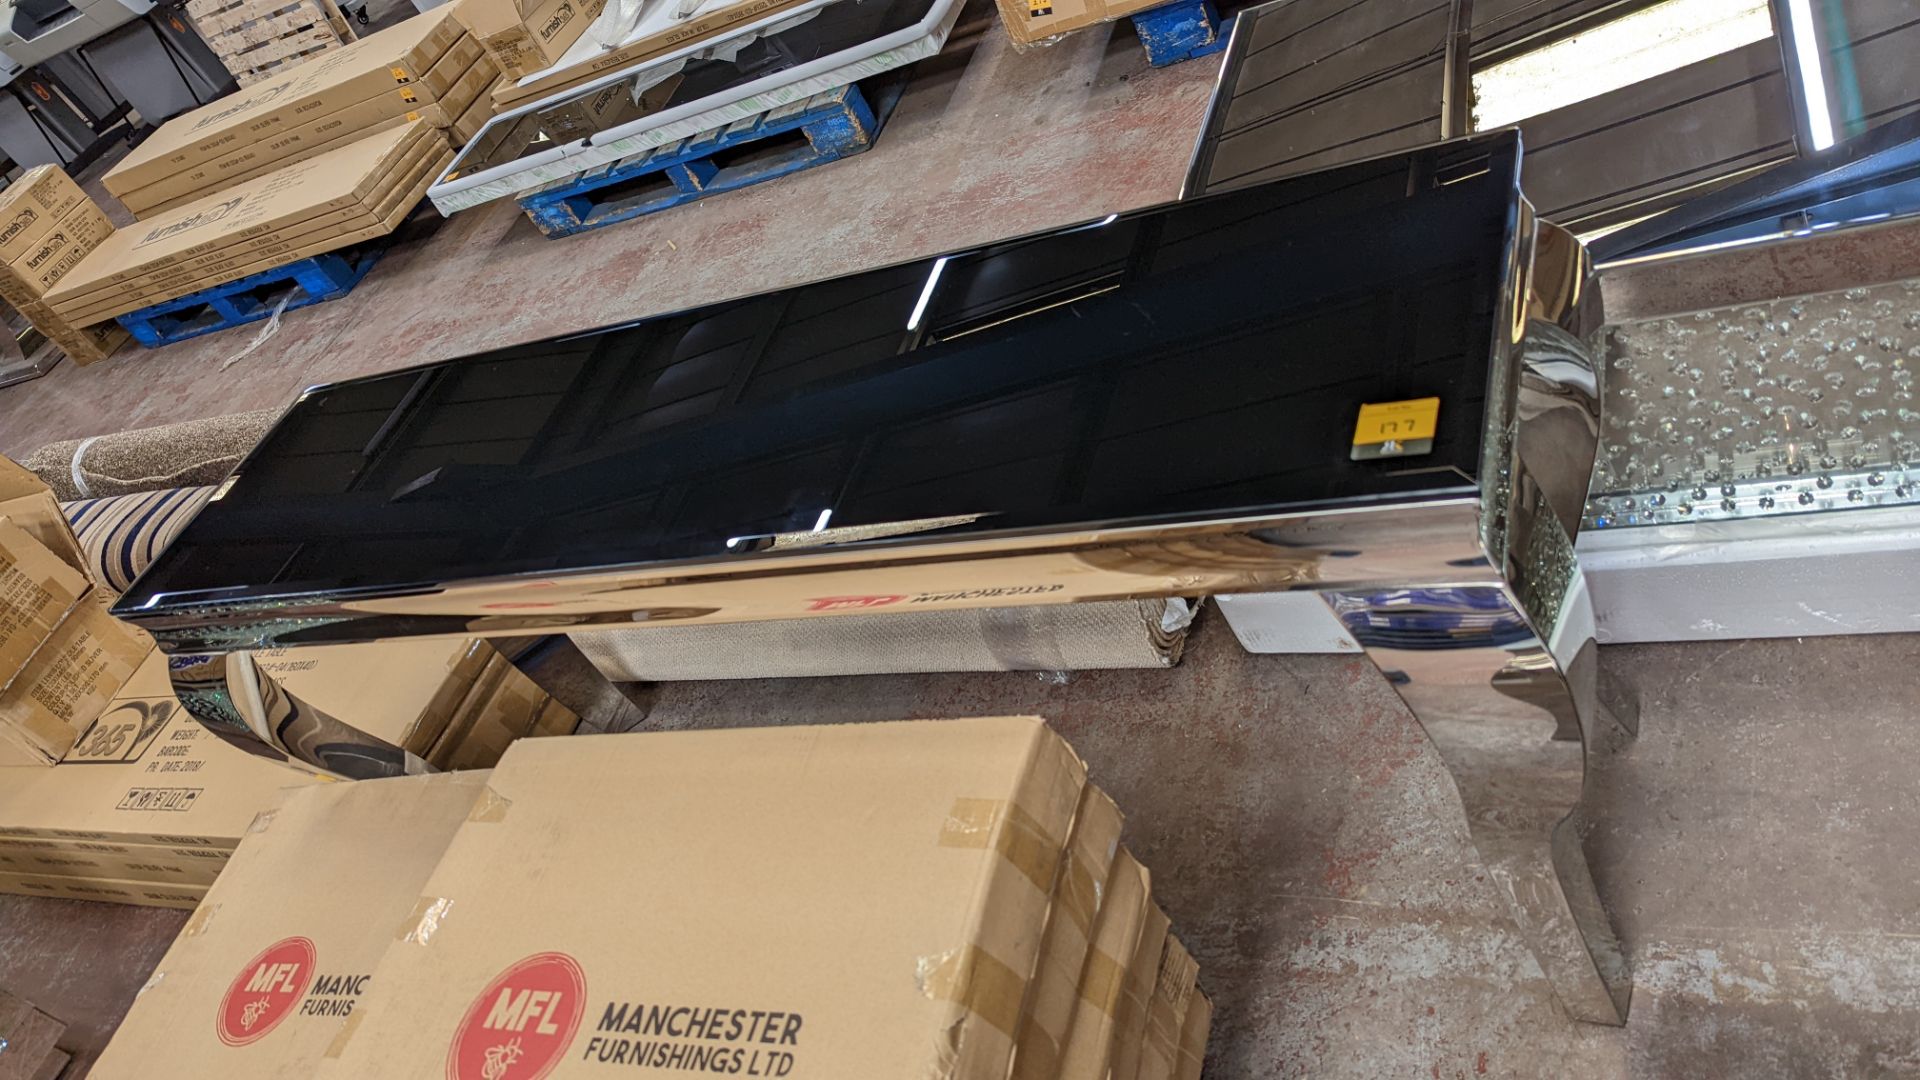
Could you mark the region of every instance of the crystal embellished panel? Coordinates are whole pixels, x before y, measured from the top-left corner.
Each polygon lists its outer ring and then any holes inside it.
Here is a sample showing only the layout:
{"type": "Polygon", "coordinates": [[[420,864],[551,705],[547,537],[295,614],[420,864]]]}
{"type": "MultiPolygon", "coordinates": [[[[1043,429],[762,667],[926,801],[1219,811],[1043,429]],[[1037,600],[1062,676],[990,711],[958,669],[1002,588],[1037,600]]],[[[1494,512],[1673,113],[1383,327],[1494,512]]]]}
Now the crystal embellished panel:
{"type": "Polygon", "coordinates": [[[1920,400],[1916,400],[1915,370],[1920,367],[1920,278],[1766,303],[1748,304],[1613,326],[1604,331],[1608,367],[1600,451],[1587,510],[1587,527],[1600,528],[1805,513],[1920,502],[1920,400]]]}

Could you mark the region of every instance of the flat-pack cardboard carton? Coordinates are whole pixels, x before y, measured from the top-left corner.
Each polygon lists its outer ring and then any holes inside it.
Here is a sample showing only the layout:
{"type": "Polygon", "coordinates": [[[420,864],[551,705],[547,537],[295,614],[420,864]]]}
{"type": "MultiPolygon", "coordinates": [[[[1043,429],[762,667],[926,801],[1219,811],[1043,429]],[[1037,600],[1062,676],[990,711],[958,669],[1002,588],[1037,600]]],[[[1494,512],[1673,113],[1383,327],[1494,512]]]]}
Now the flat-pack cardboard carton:
{"type": "Polygon", "coordinates": [[[1150,875],[1131,854],[1122,849],[1115,857],[1096,922],[1093,943],[1081,972],[1079,992],[1058,1073],[1060,1080],[1108,1080],[1112,1070],[1114,1050],[1120,1031],[1120,1020],[1133,959],[1147,933],[1149,913],[1153,910],[1150,875]]]}
{"type": "Polygon", "coordinates": [[[93,596],[81,601],[51,632],[43,645],[10,684],[0,691],[0,765],[55,765],[69,752],[134,675],[155,645],[147,634],[112,617],[93,596]]]}
{"type": "Polygon", "coordinates": [[[748,1077],[1004,1077],[1012,1062],[1014,1031],[1085,773],[1074,753],[1037,718],[781,727],[521,740],[501,760],[475,810],[422,890],[415,915],[380,962],[356,1024],[315,1075],[330,1078],[385,1076],[593,1078],[706,1071],[748,1077]]]}
{"type": "Polygon", "coordinates": [[[1210,1035],[1214,1007],[1206,995],[1196,990],[1182,1031],[1179,1063],[1175,1072],[1176,1080],[1201,1080],[1207,1043],[1210,1035]]]}
{"type": "Polygon", "coordinates": [[[53,492],[38,476],[4,456],[0,456],[0,516],[28,533],[76,571],[86,574],[88,562],[53,492]]]}
{"type": "Polygon", "coordinates": [[[1104,890],[1117,854],[1124,819],[1114,801],[1092,783],[1085,788],[1070,838],[1043,939],[1041,963],[1028,995],[1017,1038],[1018,1048],[1013,1076],[1018,1080],[1052,1080],[1059,1075],[1060,1061],[1079,997],[1080,977],[1090,950],[1104,890]]]}
{"type": "Polygon", "coordinates": [[[600,14],[606,0],[459,0],[452,8],[509,79],[519,79],[557,63],[600,14]]]}
{"type": "Polygon", "coordinates": [[[1139,945],[1128,965],[1122,996],[1115,1017],[1115,1037],[1112,1049],[1112,1068],[1115,1076],[1134,1077],[1138,1075],[1149,1009],[1170,930],[1170,918],[1156,905],[1150,905],[1139,945]]]}
{"type": "Polygon", "coordinates": [[[10,521],[0,520],[0,691],[10,687],[26,669],[30,661],[51,638],[56,627],[81,604],[91,586],[83,574],[52,553],[45,546],[10,521]]]}
{"type": "MultiPolygon", "coordinates": [[[[172,694],[165,656],[151,652],[60,764],[52,768],[0,767],[0,848],[59,844],[59,856],[100,856],[148,868],[117,877],[192,884],[237,843],[252,815],[275,800],[282,789],[327,782],[323,779],[234,747],[187,715],[172,694]]],[[[258,666],[290,693],[388,742],[421,755],[447,723],[447,715],[466,701],[476,677],[499,652],[484,640],[418,639],[409,641],[272,650],[256,654],[258,666]]],[[[44,862],[19,872],[94,877],[85,867],[44,862]]],[[[515,685],[530,685],[524,675],[512,669],[505,677],[515,685]]]]}
{"type": "MultiPolygon", "coordinates": [[[[718,37],[739,24],[759,19],[799,5],[805,0],[744,0],[740,2],[718,6],[681,21],[672,30],[648,35],[609,49],[576,42],[564,55],[551,62],[554,66],[522,76],[511,76],[494,91],[495,106],[504,109],[558,93],[617,69],[633,66],[645,60],[693,44],[718,37]]],[[[509,0],[480,0],[486,3],[505,2],[509,0]]]]}
{"type": "Polygon", "coordinates": [[[220,849],[80,841],[69,841],[0,837],[0,873],[146,882],[202,888],[214,883],[230,854],[220,849]]]}
{"type": "MultiPolygon", "coordinates": [[[[419,199],[413,193],[438,160],[452,155],[439,131],[424,130],[398,152],[400,158],[385,169],[359,201],[339,205],[344,199],[331,199],[317,215],[271,228],[248,228],[217,242],[210,242],[187,253],[162,258],[142,268],[115,273],[124,280],[92,286],[85,294],[63,298],[64,310],[77,319],[104,318],[135,307],[179,296],[313,253],[345,246],[357,239],[389,232],[419,199]]],[[[226,192],[197,202],[180,212],[191,215],[193,206],[225,202],[226,192]]],[[[361,141],[385,138],[377,133],[361,141]]]]}
{"type": "Polygon", "coordinates": [[[429,874],[486,789],[484,772],[341,783],[289,792],[279,806],[261,813],[194,917],[174,942],[90,1074],[96,1080],[203,1080],[210,1077],[246,1077],[250,1080],[305,1080],[351,1023],[377,982],[376,962],[395,943],[392,931],[413,913],[429,874]]]}
{"type": "Polygon", "coordinates": [[[0,893],[19,895],[39,895],[59,898],[190,910],[198,906],[205,893],[204,888],[143,881],[124,881],[45,875],[16,874],[0,872],[0,893]]]}
{"type": "Polygon", "coordinates": [[[28,253],[54,225],[72,211],[91,201],[60,167],[49,164],[34,167],[0,191],[0,263],[10,264],[28,253]]]}
{"type": "MultiPolygon", "coordinates": [[[[367,208],[367,199],[405,163],[435,160],[421,143],[445,145],[444,136],[421,120],[402,127],[375,134],[156,216],[119,232],[97,248],[46,298],[57,313],[83,325],[169,298],[165,286],[131,286],[129,280],[173,268],[177,263],[253,242],[270,240],[274,234],[335,211],[367,208]]],[[[324,242],[333,242],[350,230],[337,229],[324,242]]]]}
{"type": "Polygon", "coordinates": [[[9,284],[29,296],[43,296],[114,232],[114,226],[101,209],[89,199],[70,210],[2,271],[9,284]]]}
{"type": "Polygon", "coordinates": [[[157,653],[150,656],[141,673],[108,708],[60,763],[52,768],[0,767],[0,837],[144,844],[159,847],[198,847],[232,850],[258,810],[275,802],[281,789],[326,781],[234,747],[187,715],[170,693],[139,692],[165,679],[165,660],[157,653]]]}
{"type": "Polygon", "coordinates": [[[142,221],[174,207],[346,145],[356,139],[421,119],[436,127],[447,128],[497,78],[497,69],[471,36],[462,36],[445,52],[418,89],[418,100],[409,101],[393,91],[307,119],[270,139],[238,144],[220,155],[121,195],[121,202],[142,221]],[[445,94],[433,94],[433,86],[446,85],[445,94]]]}
{"type": "Polygon", "coordinates": [[[1159,6],[1158,0],[996,0],[1008,36],[1018,45],[1029,44],[1062,34],[1119,18],[1159,6]]]}
{"type": "Polygon", "coordinates": [[[106,174],[102,182],[116,197],[223,154],[234,147],[272,139],[312,117],[325,115],[383,93],[395,94],[398,106],[409,106],[422,98],[418,86],[465,30],[444,8],[408,18],[403,22],[170,120],[106,174]]]}
{"type": "Polygon", "coordinates": [[[1196,987],[1198,965],[1176,936],[1168,935],[1157,977],[1147,1009],[1137,1074],[1138,1080],[1175,1080],[1184,1028],[1196,987]]]}

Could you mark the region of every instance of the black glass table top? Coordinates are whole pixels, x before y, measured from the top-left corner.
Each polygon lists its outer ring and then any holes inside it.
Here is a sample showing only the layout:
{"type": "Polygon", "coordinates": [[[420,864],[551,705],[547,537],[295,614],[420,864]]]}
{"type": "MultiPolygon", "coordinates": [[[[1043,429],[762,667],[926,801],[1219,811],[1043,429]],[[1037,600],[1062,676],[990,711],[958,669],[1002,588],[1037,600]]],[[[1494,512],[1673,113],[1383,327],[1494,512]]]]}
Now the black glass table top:
{"type": "Polygon", "coordinates": [[[142,614],[319,594],[391,592],[488,577],[745,557],[772,535],[933,519],[949,522],[915,538],[995,535],[1461,495],[1475,490],[1498,302],[1517,217],[1518,136],[1507,131],[971,250],[307,391],[117,607],[142,614]],[[1435,397],[1441,402],[1430,453],[1353,461],[1354,426],[1361,405],[1435,397]]]}

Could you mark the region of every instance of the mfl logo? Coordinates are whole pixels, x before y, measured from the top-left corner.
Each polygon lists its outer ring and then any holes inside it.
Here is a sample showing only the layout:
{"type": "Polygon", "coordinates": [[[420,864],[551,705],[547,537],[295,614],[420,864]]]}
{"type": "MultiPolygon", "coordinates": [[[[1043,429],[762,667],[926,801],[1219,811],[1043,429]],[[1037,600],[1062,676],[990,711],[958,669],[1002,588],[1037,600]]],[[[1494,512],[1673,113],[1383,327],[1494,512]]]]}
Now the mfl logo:
{"type": "Polygon", "coordinates": [[[452,1039],[446,1066],[448,1080],[539,1080],[549,1074],[565,1054],[584,1016],[586,989],[583,971],[570,955],[550,951],[521,959],[494,979],[471,1003],[452,1039]]]}
{"type": "Polygon", "coordinates": [[[224,1044],[235,1047],[247,1045],[265,1036],[292,1012],[311,984],[317,965],[314,943],[305,937],[291,937],[275,943],[249,961],[235,978],[222,1000],[216,1018],[216,1032],[224,1044]]]}

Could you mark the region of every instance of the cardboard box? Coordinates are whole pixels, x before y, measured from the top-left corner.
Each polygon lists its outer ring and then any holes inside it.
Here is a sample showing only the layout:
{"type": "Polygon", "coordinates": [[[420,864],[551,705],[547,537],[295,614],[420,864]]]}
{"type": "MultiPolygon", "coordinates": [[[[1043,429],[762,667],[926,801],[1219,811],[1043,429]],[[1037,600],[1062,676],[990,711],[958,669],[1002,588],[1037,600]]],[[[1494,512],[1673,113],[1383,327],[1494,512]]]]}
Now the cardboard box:
{"type": "Polygon", "coordinates": [[[84,575],[88,573],[88,561],[69,525],[57,498],[38,476],[4,456],[0,456],[0,515],[28,533],[68,565],[84,575]]]}
{"type": "Polygon", "coordinates": [[[117,285],[198,256],[256,240],[334,211],[361,208],[383,183],[392,183],[394,170],[410,160],[421,160],[418,150],[423,139],[445,144],[443,135],[419,121],[358,140],[338,149],[281,169],[155,217],[114,235],[88,255],[46,299],[55,312],[82,326],[171,297],[138,290],[124,291],[105,309],[88,302],[108,286],[117,285]]]}
{"type": "Polygon", "coordinates": [[[1018,45],[1025,45],[1160,6],[1165,0],[996,0],[1008,36],[1018,45]]]}
{"type": "Polygon", "coordinates": [[[229,273],[236,267],[250,265],[264,257],[279,256],[266,267],[288,262],[285,253],[295,248],[331,242],[344,233],[376,226],[399,207],[424,167],[447,150],[443,141],[427,136],[416,141],[399,162],[376,181],[365,202],[358,202],[268,231],[245,230],[246,234],[196,254],[165,259],[151,269],[131,272],[120,281],[101,284],[63,300],[64,309],[81,318],[150,296],[149,304],[240,276],[229,273]]]}
{"type": "Polygon", "coordinates": [[[1040,964],[1021,1019],[1013,1076],[1018,1080],[1052,1080],[1059,1075],[1060,1062],[1080,994],[1080,977],[1089,953],[1105,887],[1117,854],[1124,819],[1112,799],[1091,783],[1083,792],[1043,937],[1040,964]]]}
{"type": "Polygon", "coordinates": [[[378,965],[358,1023],[315,1074],[324,1077],[500,1075],[503,1060],[527,1077],[576,1078],[703,1069],[752,1076],[838,1077],[1005,1076],[1021,998],[1038,958],[1040,929],[1086,773],[1070,748],[1034,717],[783,727],[521,740],[501,760],[480,803],[423,889],[419,913],[378,965]]]}
{"type": "Polygon", "coordinates": [[[460,0],[451,7],[508,78],[518,79],[545,69],[561,60],[569,48],[579,39],[604,9],[605,0],[460,0]]]}
{"type": "Polygon", "coordinates": [[[314,116],[327,114],[385,92],[410,89],[420,82],[465,30],[444,8],[416,16],[169,121],[106,174],[102,182],[116,197],[224,153],[231,148],[272,138],[314,116]]]}
{"type": "Polygon", "coordinates": [[[1181,1037],[1180,1060],[1175,1072],[1176,1080],[1201,1080],[1205,1057],[1205,1052],[1210,1033],[1213,1014],[1213,1004],[1205,995],[1196,990],[1181,1037]]]}
{"type": "Polygon", "coordinates": [[[0,872],[30,875],[147,882],[205,888],[216,880],[228,860],[228,851],[205,848],[75,841],[39,840],[0,836],[0,872]]]}
{"type": "Polygon", "coordinates": [[[145,633],[112,617],[96,602],[84,599],[62,620],[16,678],[0,692],[0,765],[52,765],[62,759],[114,700],[154,648],[153,640],[145,633]]]}
{"type": "Polygon", "coordinates": [[[1078,996],[1058,1074],[1060,1080],[1109,1080],[1121,1012],[1133,959],[1146,934],[1151,902],[1150,874],[1127,852],[1122,850],[1116,855],[1095,925],[1093,944],[1081,973],[1078,996]]]}
{"type": "Polygon", "coordinates": [[[86,577],[10,521],[0,520],[0,692],[12,687],[66,616],[78,608],[91,586],[86,577]]]}
{"type": "Polygon", "coordinates": [[[356,782],[295,791],[277,808],[262,814],[195,916],[174,942],[90,1074],[96,1080],[190,1080],[227,1076],[260,1080],[305,1079],[352,1022],[378,981],[376,963],[394,940],[391,930],[414,912],[429,874],[486,789],[483,772],[356,782]]]}
{"type": "Polygon", "coordinates": [[[1140,942],[1128,965],[1121,998],[1115,1017],[1115,1035],[1112,1051],[1112,1068],[1115,1075],[1125,1077],[1138,1076],[1149,1009],[1169,935],[1170,923],[1167,914],[1156,905],[1150,904],[1140,942]]]}
{"type": "Polygon", "coordinates": [[[142,221],[163,211],[345,145],[361,137],[378,133],[417,119],[425,119],[435,127],[447,128],[491,79],[483,73],[493,69],[471,36],[463,36],[447,51],[429,75],[428,86],[438,84],[441,67],[453,65],[445,76],[446,94],[406,98],[398,91],[387,91],[375,97],[305,121],[269,139],[238,145],[225,153],[120,196],[122,203],[142,221]],[[472,78],[474,65],[482,65],[482,75],[472,78]]]}
{"type": "Polygon", "coordinates": [[[84,879],[67,877],[0,873],[0,893],[191,910],[198,906],[205,893],[204,888],[148,882],[84,879]]]}
{"type": "Polygon", "coordinates": [[[1156,980],[1148,1006],[1137,1075],[1140,1080],[1175,1080],[1184,1028],[1196,986],[1197,965],[1190,954],[1177,938],[1170,935],[1167,939],[1156,980]]]}
{"type": "MultiPolygon", "coordinates": [[[[500,657],[493,646],[483,641],[418,638],[357,645],[323,646],[254,652],[257,667],[297,697],[366,731],[377,727],[381,738],[425,758],[438,734],[466,700],[481,672],[500,657]]],[[[514,670],[520,683],[532,683],[514,670]]]]}
{"type": "Polygon", "coordinates": [[[392,232],[426,195],[426,189],[453,160],[453,151],[445,150],[436,158],[428,158],[428,166],[409,190],[398,191],[389,210],[370,225],[362,225],[343,234],[336,229],[281,238],[243,256],[224,256],[189,281],[170,281],[164,286],[157,286],[139,301],[116,298],[85,312],[84,319],[96,321],[155,304],[282,265],[298,259],[339,250],[392,232]]]}
{"type": "Polygon", "coordinates": [[[75,209],[92,202],[60,167],[48,164],[34,167],[0,191],[0,263],[10,265],[35,247],[41,237],[75,209]]]}
{"type": "Polygon", "coordinates": [[[617,69],[635,66],[643,61],[698,42],[719,37],[734,26],[798,6],[804,0],[747,0],[717,8],[683,21],[672,30],[623,44],[613,49],[572,48],[568,63],[535,73],[531,78],[512,76],[494,91],[495,105],[502,110],[539,98],[556,94],[617,69]]]}

